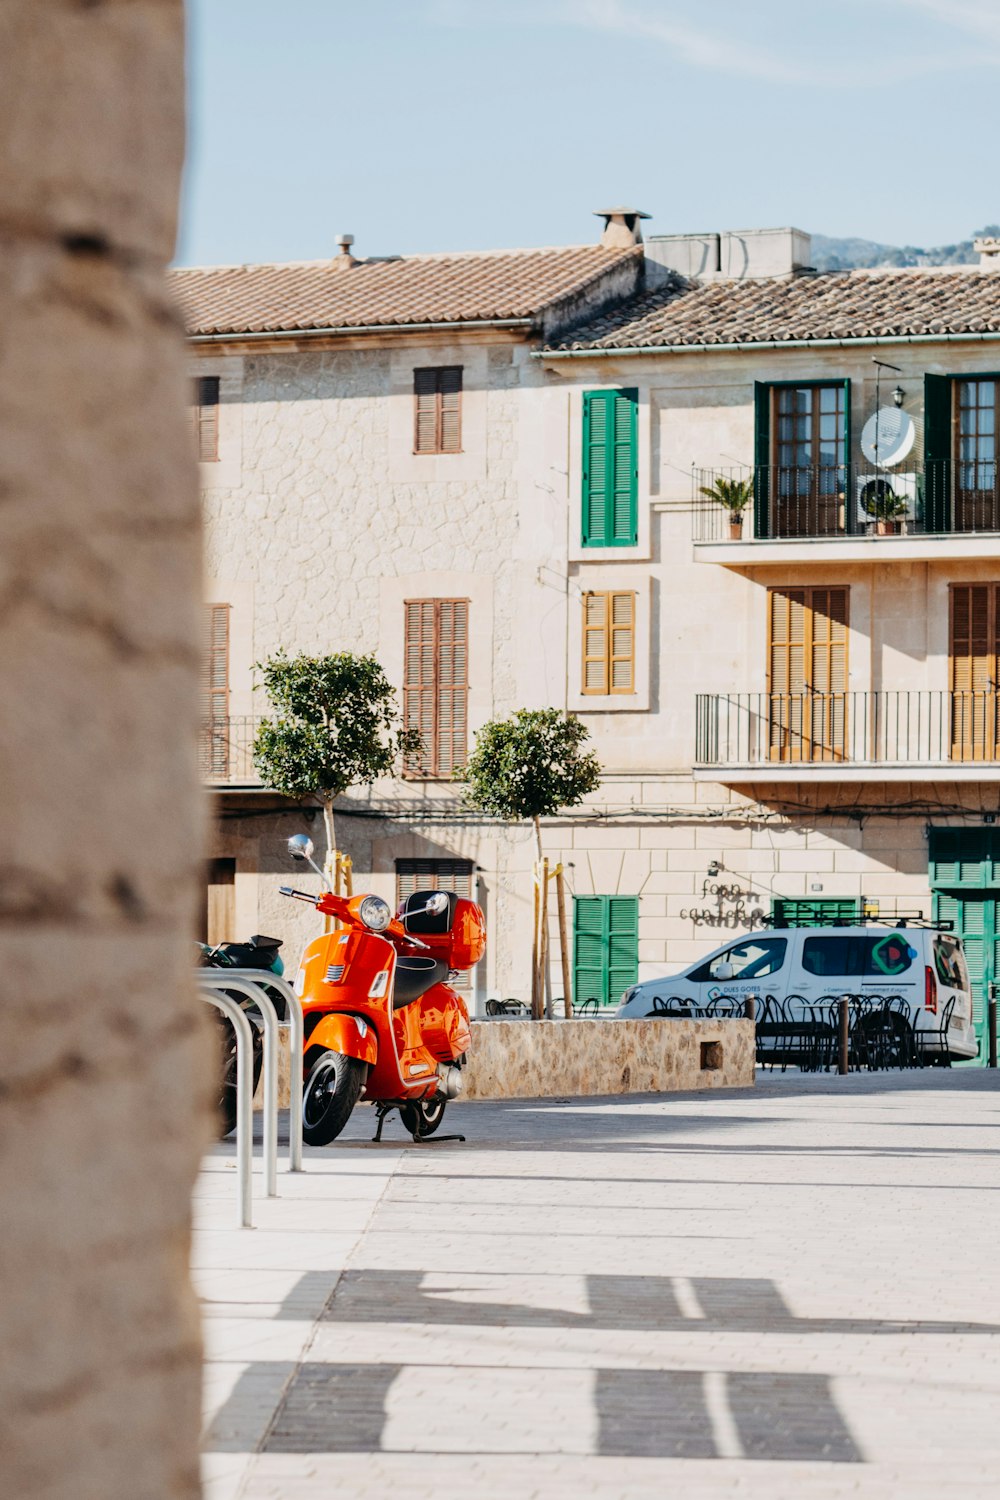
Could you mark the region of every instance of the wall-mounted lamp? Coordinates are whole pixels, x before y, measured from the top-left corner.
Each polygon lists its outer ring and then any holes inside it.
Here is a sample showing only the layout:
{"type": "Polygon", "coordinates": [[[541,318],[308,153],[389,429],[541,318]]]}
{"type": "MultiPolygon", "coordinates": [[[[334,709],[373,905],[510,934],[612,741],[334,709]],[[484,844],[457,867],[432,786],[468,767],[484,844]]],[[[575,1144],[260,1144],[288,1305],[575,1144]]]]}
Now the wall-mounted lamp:
{"type": "Polygon", "coordinates": [[[905,393],[902,387],[897,385],[893,391],[893,400],[896,407],[901,408],[905,398],[905,393]]]}
{"type": "Polygon", "coordinates": [[[707,870],[707,874],[708,878],[715,878],[720,874],[721,866],[719,861],[713,859],[709,864],[707,870]]]}

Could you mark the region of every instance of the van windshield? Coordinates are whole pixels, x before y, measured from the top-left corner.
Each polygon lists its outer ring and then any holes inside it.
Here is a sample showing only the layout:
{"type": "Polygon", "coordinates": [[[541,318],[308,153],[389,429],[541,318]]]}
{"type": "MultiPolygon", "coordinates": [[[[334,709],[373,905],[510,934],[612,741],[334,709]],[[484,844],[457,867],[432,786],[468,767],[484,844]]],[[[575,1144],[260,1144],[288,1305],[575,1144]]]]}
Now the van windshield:
{"type": "Polygon", "coordinates": [[[722,965],[731,966],[731,980],[748,980],[768,976],[780,969],[784,961],[788,941],[782,938],[760,937],[745,940],[739,944],[713,957],[688,976],[691,982],[707,982],[718,977],[717,970],[722,965]]]}
{"type": "Polygon", "coordinates": [[[879,979],[901,975],[911,968],[916,952],[910,945],[904,933],[895,931],[890,933],[843,934],[808,937],[803,944],[802,967],[808,973],[822,977],[858,977],[879,979]]]}

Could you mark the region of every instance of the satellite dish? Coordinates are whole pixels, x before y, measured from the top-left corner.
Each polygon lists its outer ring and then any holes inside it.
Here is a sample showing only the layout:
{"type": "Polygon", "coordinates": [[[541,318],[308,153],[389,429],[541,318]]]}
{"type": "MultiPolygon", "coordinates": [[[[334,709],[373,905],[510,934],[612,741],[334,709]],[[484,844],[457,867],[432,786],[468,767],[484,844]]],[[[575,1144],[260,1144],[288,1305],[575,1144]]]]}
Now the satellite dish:
{"type": "Polygon", "coordinates": [[[861,437],[861,449],[864,456],[870,463],[880,466],[893,466],[899,463],[911,452],[915,439],[915,427],[912,419],[907,413],[895,407],[882,407],[865,422],[861,437]],[[877,452],[876,447],[876,427],[877,431],[877,452]]]}

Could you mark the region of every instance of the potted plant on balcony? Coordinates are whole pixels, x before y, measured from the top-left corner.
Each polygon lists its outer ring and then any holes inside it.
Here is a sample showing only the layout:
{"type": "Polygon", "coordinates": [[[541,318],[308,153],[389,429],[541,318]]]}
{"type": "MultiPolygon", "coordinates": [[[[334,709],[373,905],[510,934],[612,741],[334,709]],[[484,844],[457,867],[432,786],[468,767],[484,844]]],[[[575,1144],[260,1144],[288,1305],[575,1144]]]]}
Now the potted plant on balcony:
{"type": "Polygon", "coordinates": [[[738,541],[742,538],[743,522],[743,514],[753,499],[754,489],[753,477],[741,480],[718,475],[711,486],[700,486],[700,493],[720,506],[729,513],[729,539],[738,541]]]}
{"type": "Polygon", "coordinates": [[[893,490],[890,481],[886,479],[874,479],[864,487],[861,500],[862,509],[874,522],[875,534],[881,536],[898,533],[900,519],[908,513],[908,500],[893,490]]]}

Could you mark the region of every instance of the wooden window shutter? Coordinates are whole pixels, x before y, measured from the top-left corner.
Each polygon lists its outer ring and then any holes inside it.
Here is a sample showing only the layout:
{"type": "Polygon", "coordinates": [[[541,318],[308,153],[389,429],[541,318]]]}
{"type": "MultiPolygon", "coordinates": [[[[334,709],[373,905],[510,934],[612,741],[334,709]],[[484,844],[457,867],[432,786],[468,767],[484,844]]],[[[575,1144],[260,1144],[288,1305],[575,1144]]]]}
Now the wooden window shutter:
{"type": "Polygon", "coordinates": [[[1000,747],[1000,726],[998,722],[998,658],[1000,654],[1000,588],[993,584],[954,584],[950,591],[951,754],[953,759],[972,760],[992,760],[1000,747]]]}
{"type": "Polygon", "coordinates": [[[428,367],[414,370],[414,452],[419,453],[457,453],[461,451],[461,433],[462,367],[428,367]]]}
{"type": "Polygon", "coordinates": [[[419,732],[423,746],[417,754],[408,758],[404,770],[407,775],[447,777],[465,761],[467,750],[468,663],[468,600],[423,600],[404,603],[404,665],[403,708],[405,724],[419,732]]]}
{"type": "Polygon", "coordinates": [[[216,376],[196,377],[192,418],[197,457],[200,462],[213,462],[218,460],[218,425],[220,398],[220,377],[216,376]]]}
{"type": "Polygon", "coordinates": [[[583,454],[582,545],[587,546],[634,546],[637,542],[638,518],[638,497],[637,390],[585,391],[583,399],[583,454]]]}
{"type": "Polygon", "coordinates": [[[439,429],[440,449],[441,453],[457,453],[461,451],[461,425],[462,367],[445,367],[439,371],[440,411],[440,425],[439,429]]]}
{"type": "Polygon", "coordinates": [[[437,714],[436,739],[436,773],[442,776],[450,776],[455,768],[464,763],[466,752],[468,682],[468,602],[463,600],[438,602],[437,714]]]}
{"type": "Polygon", "coordinates": [[[202,650],[200,687],[202,726],[200,746],[201,773],[210,779],[226,779],[229,773],[231,740],[229,718],[230,606],[223,604],[204,605],[202,623],[202,650]]]}
{"type": "Polygon", "coordinates": [[[414,451],[418,453],[437,452],[437,369],[416,369],[414,373],[414,395],[415,417],[414,451]]]}
{"type": "Polygon", "coordinates": [[[201,684],[202,718],[214,722],[227,719],[229,711],[229,674],[230,606],[222,603],[204,606],[201,684]]]}
{"type": "Polygon", "coordinates": [[[582,693],[592,695],[631,694],[634,690],[635,622],[635,593],[630,591],[589,591],[583,595],[582,643],[583,647],[582,693]]]}
{"type": "Polygon", "coordinates": [[[848,668],[848,621],[849,589],[841,587],[769,589],[768,706],[770,755],[772,759],[817,761],[843,758],[846,739],[848,668]]]}

